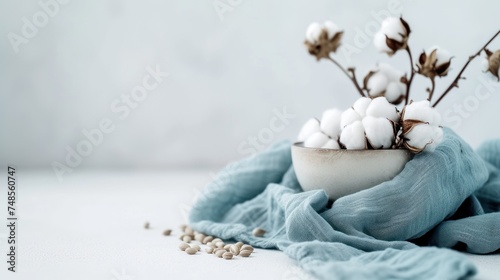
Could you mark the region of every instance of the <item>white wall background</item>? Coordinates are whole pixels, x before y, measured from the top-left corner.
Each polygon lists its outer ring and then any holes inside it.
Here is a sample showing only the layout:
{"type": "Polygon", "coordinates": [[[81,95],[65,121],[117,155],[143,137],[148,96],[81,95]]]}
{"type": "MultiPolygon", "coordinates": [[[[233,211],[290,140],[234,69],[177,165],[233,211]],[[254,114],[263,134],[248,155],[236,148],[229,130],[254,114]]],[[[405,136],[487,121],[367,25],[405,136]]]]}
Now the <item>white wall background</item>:
{"type": "MultiPolygon", "coordinates": [[[[408,69],[407,57],[402,53],[391,59],[376,52],[370,41],[365,47],[355,43],[356,32],[377,23],[372,13],[387,10],[389,1],[265,1],[233,0],[228,2],[239,4],[220,18],[213,6],[214,0],[193,1],[127,0],[72,1],[60,7],[59,12],[15,53],[7,35],[11,32],[21,35],[24,16],[30,20],[41,8],[37,1],[0,1],[0,10],[0,163],[29,167],[49,167],[53,161],[65,163],[66,147],[74,147],[84,138],[81,130],[97,128],[100,120],[110,118],[115,125],[115,130],[105,136],[103,142],[84,158],[81,167],[110,168],[170,168],[218,166],[244,156],[238,150],[238,144],[268,127],[275,108],[285,108],[296,116],[283,131],[276,133],[273,140],[294,138],[303,122],[311,116],[319,116],[323,110],[332,107],[347,108],[357,97],[353,87],[334,66],[326,62],[317,63],[306,51],[303,45],[305,29],[310,22],[331,19],[345,30],[344,45],[361,46],[362,52],[351,56],[349,61],[341,52],[337,58],[344,64],[358,64],[358,75],[362,76],[377,61],[390,61],[402,70],[408,69]],[[157,65],[171,75],[122,121],[110,108],[111,102],[141,83],[148,65],[157,65]]],[[[468,56],[479,49],[500,27],[498,14],[500,1],[428,1],[401,1],[404,16],[413,29],[410,42],[415,57],[424,48],[436,44],[446,48],[457,57],[453,60],[451,77],[439,80],[437,94],[448,85],[468,56]]],[[[480,61],[474,61],[466,73],[467,78],[438,108],[448,116],[446,120],[473,146],[479,145],[483,140],[500,137],[499,122],[500,87],[495,83],[488,97],[476,104],[468,98],[477,89],[487,92],[480,83],[480,61]],[[470,101],[468,117],[461,116],[452,109],[470,101]]],[[[422,100],[428,81],[417,76],[414,85],[413,96],[422,100]]],[[[500,49],[500,38],[490,47],[500,49]]]]}

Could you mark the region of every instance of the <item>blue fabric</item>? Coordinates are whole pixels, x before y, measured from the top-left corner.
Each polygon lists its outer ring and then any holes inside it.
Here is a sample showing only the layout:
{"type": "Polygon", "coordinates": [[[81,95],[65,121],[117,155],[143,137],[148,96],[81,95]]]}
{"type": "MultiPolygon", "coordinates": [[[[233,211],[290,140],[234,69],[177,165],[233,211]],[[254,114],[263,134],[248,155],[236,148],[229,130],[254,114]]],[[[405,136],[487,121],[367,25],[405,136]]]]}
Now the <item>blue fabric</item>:
{"type": "Polygon", "coordinates": [[[242,241],[263,248],[277,248],[296,260],[306,270],[319,279],[460,279],[476,273],[476,268],[466,256],[450,248],[465,250],[472,253],[483,254],[493,252],[500,249],[500,140],[486,143],[475,153],[465,142],[449,129],[445,129],[445,137],[434,153],[423,153],[416,155],[394,179],[360,192],[338,199],[329,208],[329,199],[323,190],[303,192],[296,178],[292,164],[289,141],[276,144],[266,151],[228,166],[206,187],[190,213],[190,223],[195,230],[227,239],[242,241]],[[250,233],[257,226],[267,231],[264,237],[255,237],[250,233]]]}

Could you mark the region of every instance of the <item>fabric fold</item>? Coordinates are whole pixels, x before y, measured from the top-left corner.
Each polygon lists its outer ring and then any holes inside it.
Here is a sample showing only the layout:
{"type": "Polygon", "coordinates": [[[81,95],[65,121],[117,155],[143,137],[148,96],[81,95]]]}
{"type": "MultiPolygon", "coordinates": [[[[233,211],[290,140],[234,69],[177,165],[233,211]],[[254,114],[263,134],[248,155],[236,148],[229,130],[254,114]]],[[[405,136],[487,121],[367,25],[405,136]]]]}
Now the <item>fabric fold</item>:
{"type": "Polygon", "coordinates": [[[190,213],[190,224],[195,230],[223,238],[246,242],[257,247],[283,250],[301,266],[319,279],[459,279],[473,274],[477,271],[471,261],[463,254],[456,251],[437,247],[455,248],[474,253],[488,253],[500,249],[500,213],[494,210],[499,208],[499,160],[491,154],[500,155],[500,141],[487,144],[476,153],[461,139],[449,129],[445,129],[445,137],[434,153],[421,153],[407,163],[402,172],[392,180],[363,191],[338,199],[330,206],[329,198],[323,190],[303,192],[296,178],[292,165],[289,142],[285,141],[276,144],[266,151],[230,165],[220,172],[217,178],[206,187],[190,213]],[[265,237],[254,237],[251,233],[256,226],[267,230],[265,237]],[[409,241],[418,239],[418,245],[429,245],[423,248],[409,241]],[[498,149],[491,153],[489,149],[498,149]]]}

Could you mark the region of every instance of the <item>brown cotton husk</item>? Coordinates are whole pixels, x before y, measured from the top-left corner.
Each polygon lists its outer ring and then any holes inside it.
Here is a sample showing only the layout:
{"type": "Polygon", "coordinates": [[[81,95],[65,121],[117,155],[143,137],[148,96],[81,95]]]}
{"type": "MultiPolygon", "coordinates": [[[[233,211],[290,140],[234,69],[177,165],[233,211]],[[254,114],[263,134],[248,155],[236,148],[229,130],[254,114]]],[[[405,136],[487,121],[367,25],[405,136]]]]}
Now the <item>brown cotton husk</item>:
{"type": "Polygon", "coordinates": [[[307,48],[309,53],[314,56],[319,60],[322,58],[328,58],[331,51],[332,52],[336,52],[337,48],[340,46],[342,37],[343,35],[343,31],[338,32],[329,40],[327,30],[323,29],[319,38],[318,42],[314,43],[309,42],[305,40],[305,44],[307,48]]]}
{"type": "Polygon", "coordinates": [[[488,63],[488,67],[487,72],[489,72],[492,74],[500,81],[500,78],[498,72],[499,72],[500,64],[500,50],[498,50],[494,52],[492,52],[487,49],[485,49],[485,51],[487,55],[488,63]]]}
{"type": "Polygon", "coordinates": [[[419,57],[417,67],[418,73],[423,75],[433,80],[436,76],[443,77],[447,75],[451,62],[451,60],[447,62],[437,65],[437,48],[428,55],[424,51],[419,57]]]}

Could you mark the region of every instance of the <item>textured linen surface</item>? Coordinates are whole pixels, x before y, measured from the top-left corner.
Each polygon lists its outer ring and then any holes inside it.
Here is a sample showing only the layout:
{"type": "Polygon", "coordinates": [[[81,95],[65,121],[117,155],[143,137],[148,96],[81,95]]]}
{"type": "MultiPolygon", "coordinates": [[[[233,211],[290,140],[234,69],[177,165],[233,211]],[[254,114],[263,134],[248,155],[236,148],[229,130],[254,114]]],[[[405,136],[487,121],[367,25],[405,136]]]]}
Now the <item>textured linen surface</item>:
{"type": "Polygon", "coordinates": [[[221,171],[216,179],[206,187],[190,212],[190,223],[195,230],[223,238],[246,242],[260,248],[277,248],[296,260],[306,270],[319,279],[459,279],[476,274],[476,268],[467,257],[452,248],[479,254],[492,253],[500,248],[500,140],[487,142],[476,153],[460,138],[449,129],[445,129],[445,137],[434,153],[422,153],[415,156],[394,179],[360,192],[340,198],[330,205],[328,197],[323,190],[303,192],[297,180],[293,169],[289,141],[284,141],[276,144],[266,151],[229,165],[221,171]],[[263,237],[254,237],[250,232],[256,227],[264,228],[267,232],[263,237]]]}

